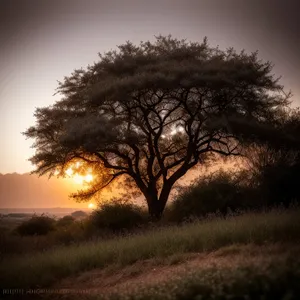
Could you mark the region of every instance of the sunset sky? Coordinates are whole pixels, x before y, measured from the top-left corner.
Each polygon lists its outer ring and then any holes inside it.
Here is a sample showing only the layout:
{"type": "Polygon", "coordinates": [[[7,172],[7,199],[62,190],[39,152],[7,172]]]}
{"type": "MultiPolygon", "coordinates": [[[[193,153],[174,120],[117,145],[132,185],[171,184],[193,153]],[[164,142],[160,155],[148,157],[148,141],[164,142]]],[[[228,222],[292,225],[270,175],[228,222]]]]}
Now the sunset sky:
{"type": "Polygon", "coordinates": [[[76,68],[85,67],[98,59],[97,53],[111,50],[128,40],[138,43],[142,40],[153,40],[154,36],[171,34],[175,37],[201,42],[204,36],[207,36],[211,45],[218,45],[222,48],[232,46],[239,50],[244,48],[248,52],[258,50],[261,58],[272,61],[275,65],[274,73],[282,76],[282,83],[294,93],[294,105],[300,105],[300,60],[299,51],[300,47],[299,22],[297,0],[153,0],[149,1],[137,0],[17,0],[0,0],[0,138],[2,145],[0,152],[0,173],[4,174],[13,172],[24,173],[33,169],[27,159],[33,154],[32,141],[26,141],[21,133],[34,123],[33,113],[36,107],[47,106],[58,100],[58,96],[52,97],[58,81],[69,75],[76,68]]]}

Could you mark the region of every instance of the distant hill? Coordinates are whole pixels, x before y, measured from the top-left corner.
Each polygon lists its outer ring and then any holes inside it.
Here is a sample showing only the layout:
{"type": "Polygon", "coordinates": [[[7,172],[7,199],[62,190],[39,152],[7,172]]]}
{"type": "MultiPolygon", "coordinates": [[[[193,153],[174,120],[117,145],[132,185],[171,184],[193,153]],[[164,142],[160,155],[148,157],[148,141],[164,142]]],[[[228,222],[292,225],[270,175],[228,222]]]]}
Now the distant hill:
{"type": "MultiPolygon", "coordinates": [[[[58,208],[59,210],[62,208],[72,208],[80,210],[88,207],[88,203],[77,203],[68,197],[69,194],[81,188],[81,186],[76,184],[70,179],[62,179],[52,178],[50,179],[46,176],[39,177],[35,175],[13,173],[4,175],[0,173],[0,209],[7,208],[11,209],[20,208],[58,208]]],[[[233,169],[235,164],[236,163],[230,162],[224,163],[215,163],[207,169],[199,167],[194,168],[193,170],[189,171],[187,175],[178,182],[183,185],[188,184],[196,177],[201,174],[205,174],[217,171],[220,167],[233,169]]],[[[141,202],[142,197],[136,198],[137,202],[141,202]]]]}
{"type": "Polygon", "coordinates": [[[83,208],[87,207],[87,203],[77,203],[67,197],[71,192],[75,192],[79,185],[75,186],[70,179],[62,179],[52,178],[50,179],[46,176],[39,177],[35,175],[14,173],[10,174],[0,174],[0,208],[37,208],[62,207],[83,208]]]}

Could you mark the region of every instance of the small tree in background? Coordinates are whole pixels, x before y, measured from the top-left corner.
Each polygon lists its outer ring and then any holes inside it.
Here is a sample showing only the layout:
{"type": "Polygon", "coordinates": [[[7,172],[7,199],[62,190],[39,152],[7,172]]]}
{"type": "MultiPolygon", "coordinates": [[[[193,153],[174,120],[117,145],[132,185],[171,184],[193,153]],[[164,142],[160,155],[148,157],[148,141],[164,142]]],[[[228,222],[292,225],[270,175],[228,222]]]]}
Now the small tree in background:
{"type": "Polygon", "coordinates": [[[129,42],[118,47],[118,51],[112,51],[100,56],[100,61],[84,70],[75,70],[73,74],[59,83],[58,91],[63,98],[50,107],[36,109],[36,124],[25,132],[26,136],[35,140],[34,146],[37,151],[30,161],[36,166],[35,173],[42,175],[47,173],[51,176],[58,173],[63,176],[67,168],[78,161],[82,162],[82,171],[91,168],[95,178],[88,188],[80,191],[72,196],[78,200],[88,200],[98,194],[118,178],[122,178],[131,187],[127,191],[137,191],[144,195],[151,217],[160,218],[167,202],[171,190],[177,180],[185,175],[187,171],[198,164],[205,164],[212,155],[217,154],[224,156],[240,155],[242,142],[249,133],[243,130],[243,126],[250,124],[260,125],[276,121],[279,113],[287,104],[288,97],[282,91],[282,87],[271,74],[272,67],[270,63],[260,61],[255,52],[249,55],[244,52],[237,53],[231,48],[225,51],[209,46],[206,39],[201,43],[191,43],[169,37],[158,36],[154,42],[142,42],[137,47],[129,42]]]}

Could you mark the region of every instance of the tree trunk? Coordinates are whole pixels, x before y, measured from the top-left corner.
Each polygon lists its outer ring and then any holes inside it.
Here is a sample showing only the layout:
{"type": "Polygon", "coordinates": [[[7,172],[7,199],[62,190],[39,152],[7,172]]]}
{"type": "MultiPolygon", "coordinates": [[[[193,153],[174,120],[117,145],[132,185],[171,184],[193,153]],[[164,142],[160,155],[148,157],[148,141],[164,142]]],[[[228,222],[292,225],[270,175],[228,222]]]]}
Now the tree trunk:
{"type": "Polygon", "coordinates": [[[158,192],[151,191],[153,192],[149,192],[146,196],[147,203],[148,205],[148,209],[150,216],[153,220],[160,220],[163,214],[172,186],[173,185],[168,184],[164,184],[164,185],[160,194],[159,199],[157,193],[158,192]]]}
{"type": "Polygon", "coordinates": [[[161,218],[163,210],[164,209],[161,209],[159,200],[158,199],[158,195],[150,192],[146,195],[146,198],[148,206],[148,211],[151,218],[151,219],[156,220],[162,219],[161,218]]]}
{"type": "Polygon", "coordinates": [[[163,213],[163,209],[159,200],[157,200],[150,203],[148,203],[148,208],[149,214],[152,220],[157,221],[161,219],[163,213]]]}

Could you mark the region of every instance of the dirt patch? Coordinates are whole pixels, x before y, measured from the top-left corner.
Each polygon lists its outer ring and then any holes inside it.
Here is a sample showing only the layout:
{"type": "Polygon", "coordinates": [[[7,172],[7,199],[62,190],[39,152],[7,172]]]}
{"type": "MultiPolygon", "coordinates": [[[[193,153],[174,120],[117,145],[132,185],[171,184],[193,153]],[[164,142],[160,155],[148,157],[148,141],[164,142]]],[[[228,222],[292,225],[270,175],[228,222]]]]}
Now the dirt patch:
{"type": "Polygon", "coordinates": [[[56,289],[68,289],[72,295],[72,289],[76,295],[76,289],[88,290],[88,294],[108,294],[116,292],[131,291],[141,286],[160,284],[180,277],[184,274],[203,269],[214,268],[235,268],[241,266],[259,266],[260,269],[275,259],[278,261],[284,260],[290,255],[300,255],[300,246],[277,245],[264,245],[260,246],[252,245],[234,245],[229,247],[225,247],[213,252],[207,253],[197,253],[177,255],[169,257],[163,260],[154,259],[136,262],[135,264],[125,267],[113,266],[103,269],[97,269],[64,279],[53,287],[56,289]]]}

